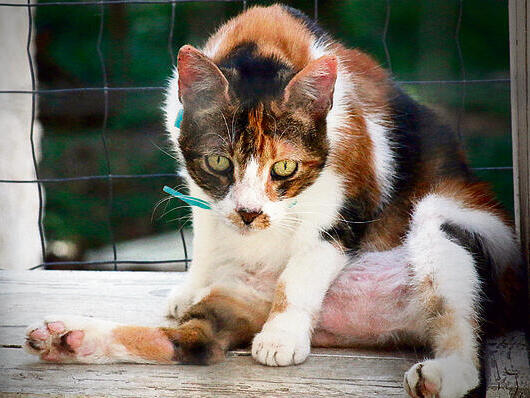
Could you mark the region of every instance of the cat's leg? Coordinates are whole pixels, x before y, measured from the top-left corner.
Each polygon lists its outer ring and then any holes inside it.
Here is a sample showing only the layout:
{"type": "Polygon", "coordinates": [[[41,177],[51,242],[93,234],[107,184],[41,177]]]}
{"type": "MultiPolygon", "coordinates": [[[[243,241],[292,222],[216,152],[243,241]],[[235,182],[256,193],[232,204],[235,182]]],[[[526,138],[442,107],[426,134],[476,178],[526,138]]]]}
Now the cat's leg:
{"type": "Polygon", "coordinates": [[[260,363],[270,366],[285,366],[301,363],[306,359],[310,351],[310,342],[312,330],[318,320],[318,316],[326,291],[346,262],[345,256],[331,244],[316,236],[311,244],[300,244],[298,252],[292,256],[285,269],[280,276],[276,289],[269,317],[262,330],[254,339],[252,345],[252,356],[260,363]]]}
{"type": "Polygon", "coordinates": [[[213,245],[216,240],[212,233],[208,222],[203,215],[198,214],[194,209],[194,234],[193,243],[194,255],[184,283],[185,284],[174,287],[170,292],[168,296],[167,307],[167,315],[179,319],[194,304],[202,298],[203,293],[209,284],[211,284],[212,269],[214,269],[214,261],[220,261],[212,254],[214,250],[213,245]]]}
{"type": "Polygon", "coordinates": [[[411,227],[405,243],[412,269],[412,277],[417,297],[424,312],[426,337],[434,350],[435,358],[415,364],[404,376],[404,387],[410,396],[416,398],[460,398],[479,384],[480,364],[479,346],[480,334],[480,306],[481,282],[479,278],[477,263],[481,256],[488,255],[484,250],[490,243],[504,246],[503,250],[516,250],[510,230],[496,215],[487,210],[478,208],[454,198],[437,195],[429,195],[417,204],[413,214],[411,227]],[[448,226],[464,231],[471,231],[468,235],[470,239],[484,239],[480,246],[460,240],[450,233],[448,226]]]}
{"type": "Polygon", "coordinates": [[[27,328],[25,349],[46,361],[64,363],[105,363],[120,362],[143,363],[185,363],[210,364],[223,360],[227,349],[249,343],[254,335],[261,329],[270,307],[270,303],[258,299],[234,297],[233,293],[217,288],[212,288],[209,294],[198,303],[190,307],[182,318],[182,323],[176,327],[151,327],[126,325],[90,318],[67,316],[48,317],[43,323],[27,328]]]}
{"type": "Polygon", "coordinates": [[[157,328],[122,325],[118,323],[93,318],[73,316],[49,316],[42,322],[27,328],[25,348],[27,352],[38,356],[44,361],[63,363],[95,363],[134,362],[147,363],[151,362],[164,363],[170,363],[173,358],[173,346],[162,329],[157,328]]]}

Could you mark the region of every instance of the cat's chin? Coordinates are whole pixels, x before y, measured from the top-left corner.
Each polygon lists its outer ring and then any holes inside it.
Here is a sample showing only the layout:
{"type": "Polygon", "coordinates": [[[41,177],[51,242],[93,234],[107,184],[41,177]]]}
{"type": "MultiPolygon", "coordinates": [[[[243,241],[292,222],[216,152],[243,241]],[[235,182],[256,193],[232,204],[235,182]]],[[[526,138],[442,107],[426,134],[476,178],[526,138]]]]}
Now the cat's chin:
{"type": "Polygon", "coordinates": [[[268,228],[263,229],[259,229],[246,226],[244,227],[234,226],[235,229],[239,234],[243,236],[247,236],[259,233],[264,231],[268,228]]]}
{"type": "Polygon", "coordinates": [[[250,226],[245,226],[237,225],[230,221],[228,221],[224,224],[228,226],[230,230],[237,233],[242,236],[248,236],[257,234],[261,232],[263,232],[270,229],[270,227],[264,228],[257,228],[250,226]]]}

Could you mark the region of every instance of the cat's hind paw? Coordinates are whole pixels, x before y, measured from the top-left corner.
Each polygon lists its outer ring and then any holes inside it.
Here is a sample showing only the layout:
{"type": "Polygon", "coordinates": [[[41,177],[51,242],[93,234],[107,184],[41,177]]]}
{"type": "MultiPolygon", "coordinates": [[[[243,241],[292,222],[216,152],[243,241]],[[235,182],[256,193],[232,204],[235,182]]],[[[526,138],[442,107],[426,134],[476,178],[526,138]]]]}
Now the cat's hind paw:
{"type": "Polygon", "coordinates": [[[438,397],[441,387],[441,373],[437,366],[430,361],[426,361],[425,363],[420,363],[416,364],[407,371],[404,376],[404,388],[409,395],[414,398],[431,398],[438,397]]]}
{"type": "Polygon", "coordinates": [[[415,364],[404,374],[404,387],[409,396],[413,398],[461,398],[468,392],[478,385],[478,371],[471,361],[467,361],[455,356],[429,360],[415,364]]]}
{"type": "Polygon", "coordinates": [[[110,342],[106,340],[110,337],[111,324],[107,322],[94,320],[90,318],[72,317],[47,317],[44,322],[28,327],[26,331],[26,341],[24,347],[27,352],[34,355],[38,355],[43,361],[62,363],[88,363],[101,362],[102,357],[101,354],[105,352],[110,342]]]}

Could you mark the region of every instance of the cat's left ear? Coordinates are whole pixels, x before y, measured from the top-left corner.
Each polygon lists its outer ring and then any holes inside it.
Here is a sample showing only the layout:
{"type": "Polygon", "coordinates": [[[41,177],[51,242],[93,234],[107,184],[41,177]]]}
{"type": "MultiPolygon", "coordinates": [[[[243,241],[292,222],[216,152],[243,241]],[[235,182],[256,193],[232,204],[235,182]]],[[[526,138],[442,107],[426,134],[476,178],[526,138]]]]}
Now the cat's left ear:
{"type": "Polygon", "coordinates": [[[179,91],[179,99],[185,108],[203,109],[219,103],[228,99],[228,81],[216,65],[205,55],[195,48],[189,45],[185,45],[179,51],[177,61],[177,65],[179,77],[178,83],[179,91]]]}
{"type": "Polygon", "coordinates": [[[311,62],[307,66],[294,76],[285,89],[283,104],[287,106],[302,108],[308,111],[314,118],[321,118],[326,116],[333,104],[333,96],[334,88],[337,76],[337,58],[334,56],[323,56],[311,62]]]}

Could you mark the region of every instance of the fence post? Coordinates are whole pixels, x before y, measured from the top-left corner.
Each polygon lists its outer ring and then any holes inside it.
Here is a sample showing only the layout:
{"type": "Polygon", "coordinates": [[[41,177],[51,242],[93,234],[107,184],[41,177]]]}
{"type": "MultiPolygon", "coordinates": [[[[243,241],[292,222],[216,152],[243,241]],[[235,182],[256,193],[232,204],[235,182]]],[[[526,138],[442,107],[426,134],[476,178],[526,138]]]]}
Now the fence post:
{"type": "Polygon", "coordinates": [[[530,2],[526,0],[509,0],[510,47],[511,91],[512,127],[514,178],[514,199],[516,224],[528,267],[530,265],[529,258],[530,224],[530,144],[528,135],[530,123],[530,114],[529,110],[530,102],[529,96],[530,88],[530,81],[529,77],[530,71],[530,2]]]}

